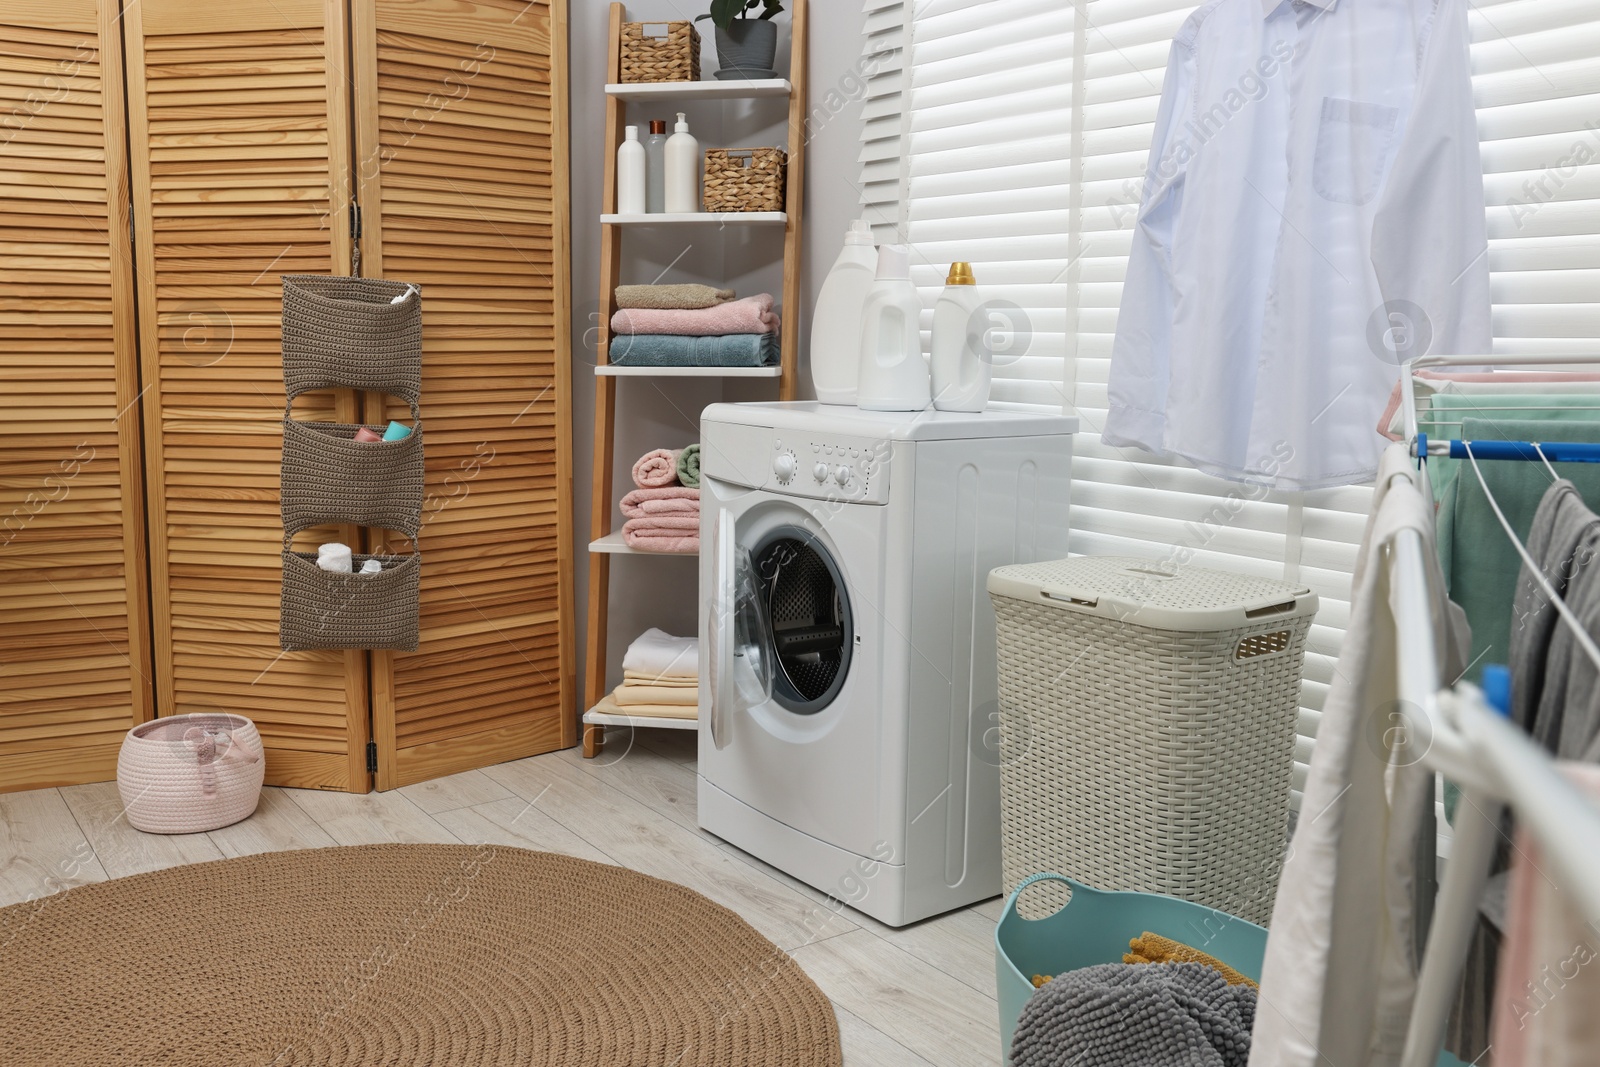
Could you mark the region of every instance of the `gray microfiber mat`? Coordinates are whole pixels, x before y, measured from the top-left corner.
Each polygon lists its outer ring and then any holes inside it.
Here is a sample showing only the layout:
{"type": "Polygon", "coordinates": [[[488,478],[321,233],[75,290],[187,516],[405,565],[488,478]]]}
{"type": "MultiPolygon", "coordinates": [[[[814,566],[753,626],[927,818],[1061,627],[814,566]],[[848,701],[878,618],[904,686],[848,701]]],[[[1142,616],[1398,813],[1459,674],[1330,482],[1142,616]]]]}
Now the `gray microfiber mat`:
{"type": "Polygon", "coordinates": [[[1138,965],[1116,963],[1089,967],[1059,975],[1030,996],[1019,1021],[1012,1044],[1012,1067],[1244,1067],[1248,1061],[1257,994],[1247,986],[1229,986],[1218,971],[1206,965],[1193,963],[1138,965]]]}

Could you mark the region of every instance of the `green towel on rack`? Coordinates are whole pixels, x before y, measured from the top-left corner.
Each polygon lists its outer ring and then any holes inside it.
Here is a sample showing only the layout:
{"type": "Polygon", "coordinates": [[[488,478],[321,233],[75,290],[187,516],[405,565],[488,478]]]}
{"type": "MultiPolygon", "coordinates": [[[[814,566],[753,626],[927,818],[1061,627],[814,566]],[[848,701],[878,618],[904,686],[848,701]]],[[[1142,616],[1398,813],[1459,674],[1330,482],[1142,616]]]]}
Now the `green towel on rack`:
{"type": "Polygon", "coordinates": [[[701,446],[697,443],[688,446],[677,453],[676,462],[676,470],[679,482],[683,486],[697,489],[700,485],[700,458],[701,446]]]}
{"type": "Polygon", "coordinates": [[[759,367],[778,362],[779,344],[774,333],[705,336],[653,335],[649,334],[617,335],[611,341],[608,357],[611,364],[622,366],[688,367],[759,367]]]}
{"type": "MultiPolygon", "coordinates": [[[[1438,545],[1450,597],[1464,609],[1473,630],[1467,679],[1476,683],[1485,664],[1507,662],[1516,585],[1522,561],[1501,528],[1468,461],[1448,461],[1442,470],[1437,459],[1428,461],[1438,503],[1438,545]]],[[[1448,427],[1449,436],[1467,440],[1559,441],[1600,443],[1600,412],[1517,412],[1518,418],[1483,417],[1457,408],[1460,424],[1448,427]]],[[[1484,479],[1519,538],[1526,540],[1535,512],[1552,479],[1542,463],[1526,461],[1479,460],[1484,479]]],[[[1557,474],[1572,481],[1587,501],[1600,504],[1600,464],[1554,463],[1557,474]]],[[[1570,402],[1571,397],[1542,397],[1543,404],[1570,402]]],[[[1440,399],[1486,400],[1482,397],[1434,397],[1436,405],[1440,399]]]]}

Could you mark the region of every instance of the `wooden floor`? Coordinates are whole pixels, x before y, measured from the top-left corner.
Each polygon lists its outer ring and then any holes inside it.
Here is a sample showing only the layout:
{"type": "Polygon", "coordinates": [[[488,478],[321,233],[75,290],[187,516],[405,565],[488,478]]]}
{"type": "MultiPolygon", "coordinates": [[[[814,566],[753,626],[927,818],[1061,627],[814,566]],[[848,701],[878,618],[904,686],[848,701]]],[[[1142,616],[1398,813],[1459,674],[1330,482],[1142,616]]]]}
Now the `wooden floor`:
{"type": "Polygon", "coordinates": [[[896,931],[852,910],[831,914],[824,897],[695,827],[694,733],[644,729],[632,745],[614,732],[603,757],[587,762],[573,749],[370,795],[269,788],[251,819],[211,833],[174,837],[145,835],[127,826],[113,782],[0,795],[0,907],[82,884],[175,865],[276,850],[386,842],[494,843],[558,852],[620,865],[689,886],[732,909],[797,960],[835,1004],[849,1067],[975,1067],[1000,1063],[992,936],[999,900],[896,931]]]}

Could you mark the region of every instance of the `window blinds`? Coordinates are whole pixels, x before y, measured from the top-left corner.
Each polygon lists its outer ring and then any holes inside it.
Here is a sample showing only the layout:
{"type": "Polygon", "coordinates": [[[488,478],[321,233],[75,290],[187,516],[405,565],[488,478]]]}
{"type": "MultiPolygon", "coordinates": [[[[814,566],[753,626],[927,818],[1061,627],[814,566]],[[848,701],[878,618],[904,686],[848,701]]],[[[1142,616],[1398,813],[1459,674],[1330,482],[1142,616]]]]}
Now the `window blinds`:
{"type": "MultiPolygon", "coordinates": [[[[1074,467],[1073,551],[1173,558],[1304,583],[1322,597],[1306,663],[1295,782],[1296,802],[1346,622],[1352,569],[1370,499],[1366,486],[1284,495],[1230,485],[1180,465],[1101,445],[1108,368],[1126,262],[1171,39],[1196,4],[1179,0],[1090,0],[1074,5],[1040,5],[1020,0],[920,0],[907,39],[901,38],[904,4],[869,0],[869,51],[891,37],[910,46],[909,70],[884,72],[870,87],[863,159],[864,203],[903,222],[914,251],[914,277],[930,310],[949,261],[973,261],[999,331],[993,397],[997,406],[1068,411],[1083,420],[1074,467]]],[[[1600,65],[1600,10],[1589,0],[1473,0],[1474,90],[1480,117],[1498,352],[1600,352],[1600,65]]]]}
{"type": "Polygon", "coordinates": [[[863,50],[860,68],[864,73],[863,130],[861,155],[861,201],[864,217],[872,221],[876,240],[881,243],[905,242],[906,199],[904,195],[906,161],[904,149],[905,93],[911,0],[867,0],[863,50]]]}

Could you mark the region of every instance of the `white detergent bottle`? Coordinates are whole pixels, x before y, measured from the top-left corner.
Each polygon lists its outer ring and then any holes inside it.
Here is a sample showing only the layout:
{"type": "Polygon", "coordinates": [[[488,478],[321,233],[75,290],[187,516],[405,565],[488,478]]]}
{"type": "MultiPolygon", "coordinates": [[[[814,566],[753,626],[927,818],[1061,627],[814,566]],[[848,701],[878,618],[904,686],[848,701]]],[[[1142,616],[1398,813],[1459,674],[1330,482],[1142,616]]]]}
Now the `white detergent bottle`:
{"type": "Polygon", "coordinates": [[[904,245],[886,245],[879,248],[876,278],[868,293],[862,313],[857,405],[864,410],[912,411],[928,409],[931,400],[929,368],[920,348],[920,302],[909,276],[909,248],[904,245]]]}
{"type": "Polygon", "coordinates": [[[992,367],[983,345],[983,324],[978,320],[982,299],[970,263],[956,261],[950,268],[945,288],[935,304],[930,351],[930,367],[934,406],[941,411],[980,412],[985,409],[991,391],[992,367]]]}
{"type": "Polygon", "coordinates": [[[825,404],[854,405],[856,401],[861,347],[862,311],[876,272],[877,256],[870,225],[866,219],[856,219],[845,236],[844,246],[821,287],[814,314],[809,341],[810,371],[817,399],[825,404]]]}
{"type": "Polygon", "coordinates": [[[646,213],[647,163],[644,145],[638,140],[638,127],[630,125],[625,128],[625,140],[619,147],[617,155],[616,180],[617,212],[624,214],[642,214],[646,213]]]}
{"type": "Polygon", "coordinates": [[[665,210],[670,213],[692,213],[701,211],[700,185],[699,180],[702,169],[701,154],[698,142],[689,132],[685,113],[678,113],[673,135],[666,141],[664,149],[664,188],[665,210]]]}

